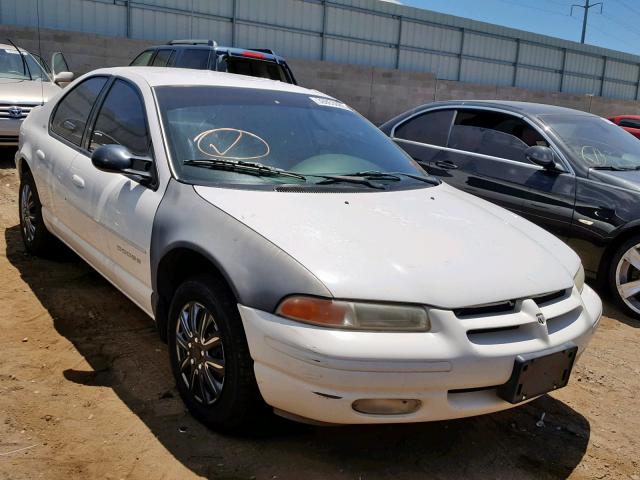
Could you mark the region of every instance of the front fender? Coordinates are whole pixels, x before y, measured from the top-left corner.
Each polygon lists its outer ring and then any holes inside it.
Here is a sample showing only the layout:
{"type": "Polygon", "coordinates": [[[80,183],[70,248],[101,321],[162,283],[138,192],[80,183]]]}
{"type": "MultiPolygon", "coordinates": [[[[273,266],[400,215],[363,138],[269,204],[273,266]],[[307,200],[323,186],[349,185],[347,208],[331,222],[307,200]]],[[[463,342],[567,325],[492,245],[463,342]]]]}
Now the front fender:
{"type": "Polygon", "coordinates": [[[322,296],[331,296],[331,292],[310,272],[296,260],[267,239],[198,195],[192,186],[172,179],[155,216],[150,251],[153,292],[158,292],[158,268],[163,257],[176,248],[188,248],[204,256],[223,274],[239,303],[250,307],[272,312],[283,297],[295,293],[322,296]]]}

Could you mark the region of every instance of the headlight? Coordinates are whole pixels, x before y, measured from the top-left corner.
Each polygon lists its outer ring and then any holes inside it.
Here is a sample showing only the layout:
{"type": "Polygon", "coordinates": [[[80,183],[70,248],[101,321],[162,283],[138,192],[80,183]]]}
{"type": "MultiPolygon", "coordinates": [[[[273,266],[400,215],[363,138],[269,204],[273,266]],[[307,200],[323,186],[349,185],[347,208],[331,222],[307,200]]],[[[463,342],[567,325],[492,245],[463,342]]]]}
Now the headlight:
{"type": "Polygon", "coordinates": [[[430,323],[426,309],[418,306],[343,301],[301,296],[293,296],[282,301],[276,310],[276,314],[289,319],[301,322],[320,326],[340,329],[382,331],[429,331],[430,323]]]}
{"type": "Polygon", "coordinates": [[[585,272],[582,264],[581,264],[578,271],[577,272],[574,277],[574,283],[579,292],[582,293],[584,287],[585,279],[585,272]]]}

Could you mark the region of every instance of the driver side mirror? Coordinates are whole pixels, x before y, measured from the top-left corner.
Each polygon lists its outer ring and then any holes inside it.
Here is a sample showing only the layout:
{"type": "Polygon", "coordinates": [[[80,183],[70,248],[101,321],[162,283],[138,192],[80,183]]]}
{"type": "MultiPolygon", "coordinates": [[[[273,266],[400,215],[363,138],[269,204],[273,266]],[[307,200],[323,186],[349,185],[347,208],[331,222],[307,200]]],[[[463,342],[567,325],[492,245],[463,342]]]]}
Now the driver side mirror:
{"type": "Polygon", "coordinates": [[[92,153],[91,160],[93,165],[99,170],[112,173],[120,173],[128,176],[132,176],[142,184],[146,186],[154,184],[155,176],[152,169],[153,162],[149,157],[137,156],[132,153],[125,147],[121,145],[113,144],[111,145],[104,145],[98,148],[92,153]]]}
{"type": "Polygon", "coordinates": [[[525,158],[529,161],[536,165],[540,166],[548,170],[553,170],[557,169],[557,165],[555,159],[555,155],[553,151],[550,147],[537,145],[529,147],[525,150],[525,158]]]}
{"type": "Polygon", "coordinates": [[[54,83],[58,84],[59,85],[63,83],[66,84],[71,82],[75,78],[74,73],[68,71],[65,71],[54,74],[53,79],[54,83]]]}

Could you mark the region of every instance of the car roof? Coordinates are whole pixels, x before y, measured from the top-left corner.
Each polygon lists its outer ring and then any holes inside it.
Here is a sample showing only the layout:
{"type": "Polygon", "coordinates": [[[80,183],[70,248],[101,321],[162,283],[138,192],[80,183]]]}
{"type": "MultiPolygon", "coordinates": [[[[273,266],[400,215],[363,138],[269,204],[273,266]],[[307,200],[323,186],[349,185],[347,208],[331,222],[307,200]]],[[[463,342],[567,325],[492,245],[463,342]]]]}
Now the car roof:
{"type": "Polygon", "coordinates": [[[117,75],[133,79],[137,78],[142,80],[152,87],[167,86],[210,86],[233,87],[269,90],[297,93],[326,97],[330,96],[320,92],[284,82],[257,77],[207,70],[200,70],[169,67],[125,66],[100,69],[92,71],[91,74],[117,75]]]}
{"type": "Polygon", "coordinates": [[[244,52],[254,52],[263,55],[265,60],[277,60],[283,62],[284,58],[274,53],[269,53],[265,51],[248,48],[243,48],[231,47],[216,45],[211,45],[199,43],[179,43],[173,44],[169,43],[167,44],[153,45],[145,50],[168,49],[199,49],[212,50],[222,53],[230,53],[240,55],[244,52]]]}
{"type": "Polygon", "coordinates": [[[462,107],[466,106],[475,107],[497,108],[525,116],[535,116],[555,114],[580,114],[590,116],[594,114],[574,109],[552,105],[537,103],[517,101],[489,100],[461,100],[457,101],[443,101],[426,104],[414,110],[420,110],[427,107],[442,106],[462,107]]]}

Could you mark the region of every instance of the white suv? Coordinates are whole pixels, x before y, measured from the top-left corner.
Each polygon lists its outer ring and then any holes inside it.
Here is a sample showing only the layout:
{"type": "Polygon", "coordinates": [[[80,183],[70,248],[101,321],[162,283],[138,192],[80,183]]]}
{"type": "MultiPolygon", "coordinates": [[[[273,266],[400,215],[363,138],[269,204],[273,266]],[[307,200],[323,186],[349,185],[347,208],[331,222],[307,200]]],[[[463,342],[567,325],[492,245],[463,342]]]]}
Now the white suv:
{"type": "Polygon", "coordinates": [[[448,419],[502,410],[567,384],[572,367],[598,325],[602,307],[599,297],[586,285],[578,256],[555,237],[515,215],[429,177],[385,135],[344,104],[321,93],[280,82],[215,72],[140,67],[97,70],[80,78],[45,106],[35,109],[23,124],[17,162],[21,177],[19,204],[22,232],[28,252],[50,254],[54,235],[68,245],[153,318],[169,344],[170,360],[180,393],[193,414],[213,427],[232,428],[247,423],[265,403],[289,418],[331,423],[389,423],[448,419]]]}

